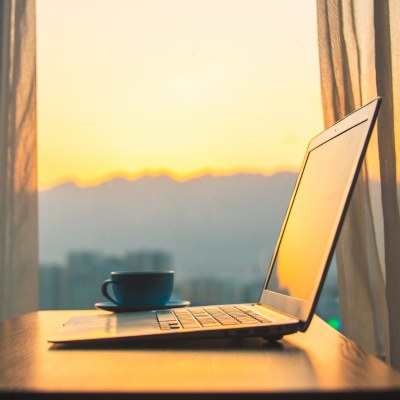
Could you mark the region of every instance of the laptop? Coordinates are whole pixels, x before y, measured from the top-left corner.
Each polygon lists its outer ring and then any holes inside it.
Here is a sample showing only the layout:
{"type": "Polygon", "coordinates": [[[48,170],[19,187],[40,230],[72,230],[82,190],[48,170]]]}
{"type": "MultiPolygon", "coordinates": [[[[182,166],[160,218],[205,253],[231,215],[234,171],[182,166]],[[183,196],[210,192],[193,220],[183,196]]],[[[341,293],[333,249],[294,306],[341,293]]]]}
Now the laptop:
{"type": "Polygon", "coordinates": [[[47,340],[53,343],[78,343],[100,341],[145,340],[179,339],[192,338],[230,338],[258,336],[271,341],[280,340],[284,335],[306,331],[312,319],[329,265],[334,253],[335,247],[346,212],[377,116],[382,99],[378,98],[349,115],[311,140],[306,152],[264,283],[258,303],[203,306],[137,312],[78,316],[68,321],[47,340]]]}

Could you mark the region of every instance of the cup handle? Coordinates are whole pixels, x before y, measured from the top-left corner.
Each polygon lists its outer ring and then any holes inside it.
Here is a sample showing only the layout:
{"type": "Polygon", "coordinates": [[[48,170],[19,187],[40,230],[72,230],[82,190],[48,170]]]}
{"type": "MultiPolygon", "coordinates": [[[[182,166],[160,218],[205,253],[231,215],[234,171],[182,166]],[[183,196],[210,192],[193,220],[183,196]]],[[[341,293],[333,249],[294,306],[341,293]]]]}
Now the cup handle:
{"type": "Polygon", "coordinates": [[[109,284],[111,284],[116,283],[111,280],[112,279],[108,279],[103,282],[101,289],[103,296],[110,300],[112,302],[117,305],[120,305],[115,299],[111,297],[109,293],[107,292],[107,288],[109,284]]]}

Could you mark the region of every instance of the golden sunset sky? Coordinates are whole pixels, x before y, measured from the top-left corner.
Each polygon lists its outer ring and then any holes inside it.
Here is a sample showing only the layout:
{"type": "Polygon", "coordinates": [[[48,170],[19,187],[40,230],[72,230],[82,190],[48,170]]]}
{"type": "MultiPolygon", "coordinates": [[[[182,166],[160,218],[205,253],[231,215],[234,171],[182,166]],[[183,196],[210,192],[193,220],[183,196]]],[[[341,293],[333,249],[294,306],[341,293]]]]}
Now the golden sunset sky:
{"type": "Polygon", "coordinates": [[[282,169],[298,170],[309,139],[323,129],[318,57],[315,0],[239,0],[37,0],[38,102],[39,188],[48,188],[66,180],[71,180],[81,185],[95,184],[114,176],[136,177],[145,174],[166,173],[180,179],[186,179],[203,173],[226,174],[237,172],[271,173],[282,169]]]}

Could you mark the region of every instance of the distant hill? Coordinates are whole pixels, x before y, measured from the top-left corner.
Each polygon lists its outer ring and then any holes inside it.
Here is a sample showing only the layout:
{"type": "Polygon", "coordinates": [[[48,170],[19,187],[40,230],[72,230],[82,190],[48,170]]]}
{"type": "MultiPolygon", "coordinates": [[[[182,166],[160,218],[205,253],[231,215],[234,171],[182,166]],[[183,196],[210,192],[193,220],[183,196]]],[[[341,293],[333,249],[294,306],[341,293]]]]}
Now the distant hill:
{"type": "Polygon", "coordinates": [[[137,250],[164,250],[172,253],[175,270],[194,275],[212,271],[219,273],[241,272],[247,269],[264,269],[271,256],[296,178],[294,173],[278,173],[271,176],[251,174],[238,174],[230,176],[204,176],[184,182],[179,182],[167,176],[143,177],[132,181],[120,178],[113,179],[97,186],[81,188],[72,183],[66,183],[39,193],[40,258],[43,263],[64,262],[67,251],[93,250],[108,254],[118,255],[137,250]]]}

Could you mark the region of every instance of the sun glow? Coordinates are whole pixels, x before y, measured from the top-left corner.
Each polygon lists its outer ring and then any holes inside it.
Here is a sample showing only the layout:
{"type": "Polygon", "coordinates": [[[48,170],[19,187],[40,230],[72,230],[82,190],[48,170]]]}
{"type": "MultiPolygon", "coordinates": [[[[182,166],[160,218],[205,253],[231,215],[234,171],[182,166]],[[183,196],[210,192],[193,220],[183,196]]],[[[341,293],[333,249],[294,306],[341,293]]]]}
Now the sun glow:
{"type": "Polygon", "coordinates": [[[38,44],[39,187],[43,189],[67,180],[72,180],[82,185],[91,185],[116,176],[133,177],[166,174],[180,180],[188,179],[204,174],[228,174],[244,172],[269,174],[281,169],[298,170],[308,140],[323,129],[320,97],[315,4],[311,2],[283,1],[205,1],[201,2],[174,0],[169,1],[99,0],[37,0],[38,44]]]}

